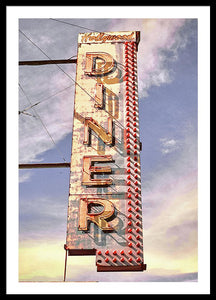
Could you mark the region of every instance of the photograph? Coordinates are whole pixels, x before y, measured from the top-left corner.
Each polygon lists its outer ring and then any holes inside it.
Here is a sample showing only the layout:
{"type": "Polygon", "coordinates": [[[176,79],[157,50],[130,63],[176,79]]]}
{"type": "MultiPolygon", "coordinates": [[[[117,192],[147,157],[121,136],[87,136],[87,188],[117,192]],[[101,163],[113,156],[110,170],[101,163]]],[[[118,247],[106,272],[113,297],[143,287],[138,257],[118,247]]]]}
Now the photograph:
{"type": "MultiPolygon", "coordinates": [[[[16,19],[16,40],[17,46],[15,81],[14,93],[17,100],[15,111],[16,122],[10,131],[16,135],[17,187],[16,209],[13,215],[17,217],[17,265],[16,286],[26,287],[36,283],[62,284],[65,288],[69,284],[92,284],[91,294],[99,284],[114,283],[115,289],[108,291],[104,289],[96,290],[105,293],[134,293],[129,287],[137,284],[140,293],[145,293],[145,284],[155,284],[154,294],[158,283],[164,283],[168,290],[174,283],[187,283],[188,291],[191,284],[192,292],[209,274],[202,272],[202,251],[207,252],[209,245],[200,245],[204,234],[200,235],[200,220],[206,220],[206,241],[208,241],[208,154],[208,144],[201,151],[200,141],[208,140],[208,112],[209,102],[207,89],[205,100],[200,93],[203,85],[208,86],[208,73],[206,73],[207,84],[200,84],[200,35],[202,19],[194,14],[156,14],[141,14],[138,7],[115,7],[121,14],[110,14],[112,7],[98,7],[98,13],[91,7],[86,7],[84,15],[75,12],[81,12],[82,7],[68,7],[72,10],[71,18],[66,14],[56,13],[58,7],[46,14],[42,12],[28,13],[19,7],[16,19]],[[206,171],[200,175],[203,165],[200,161],[200,155],[207,158],[206,171]],[[207,186],[206,199],[203,199],[203,185],[207,186]],[[201,110],[206,100],[206,113],[201,110]],[[206,201],[206,210],[201,208],[206,201]]],[[[74,293],[89,293],[79,286],[74,293]]],[[[208,29],[209,21],[208,17],[205,24],[208,29]]],[[[206,66],[209,62],[206,55],[206,66]]],[[[30,12],[35,8],[29,7],[30,12]]]]}

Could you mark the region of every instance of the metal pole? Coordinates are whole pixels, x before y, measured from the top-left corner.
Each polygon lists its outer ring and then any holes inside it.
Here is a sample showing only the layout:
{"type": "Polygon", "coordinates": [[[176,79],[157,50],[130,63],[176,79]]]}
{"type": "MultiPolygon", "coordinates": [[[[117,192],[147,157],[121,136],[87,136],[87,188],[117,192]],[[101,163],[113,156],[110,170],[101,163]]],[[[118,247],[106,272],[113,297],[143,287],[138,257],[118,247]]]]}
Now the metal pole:
{"type": "Polygon", "coordinates": [[[65,249],[65,262],[64,275],[64,283],[66,279],[66,275],[67,261],[67,251],[69,250],[65,249]]]}
{"type": "Polygon", "coordinates": [[[42,168],[65,168],[70,167],[70,163],[43,163],[39,164],[19,164],[19,169],[25,169],[42,168]]]}
{"type": "Polygon", "coordinates": [[[61,59],[57,60],[45,60],[29,61],[19,61],[19,65],[38,65],[55,64],[64,64],[77,63],[77,59],[61,59]]]}

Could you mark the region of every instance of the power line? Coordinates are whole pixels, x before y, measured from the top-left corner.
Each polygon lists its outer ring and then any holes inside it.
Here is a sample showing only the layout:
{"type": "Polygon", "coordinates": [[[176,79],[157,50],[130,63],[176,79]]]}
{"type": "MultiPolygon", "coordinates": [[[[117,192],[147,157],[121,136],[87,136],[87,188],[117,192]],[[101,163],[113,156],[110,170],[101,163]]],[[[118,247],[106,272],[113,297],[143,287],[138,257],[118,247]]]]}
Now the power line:
{"type": "MultiPolygon", "coordinates": [[[[81,28],[86,29],[90,31],[101,33],[103,33],[103,32],[93,29],[91,29],[87,27],[82,26],[75,24],[64,21],[59,20],[54,18],[48,18],[51,20],[59,22],[65,24],[81,28]]],[[[124,68],[124,65],[118,62],[117,62],[118,64],[123,66],[124,68]]],[[[76,55],[72,56],[73,57],[76,55]]]]}
{"type": "Polygon", "coordinates": [[[95,29],[91,29],[86,27],[71,23],[67,22],[52,18],[48,18],[51,20],[55,21],[69,25],[81,28],[86,29],[90,31],[97,32],[101,33],[101,31],[95,31],[95,29]]]}
{"type": "MultiPolygon", "coordinates": [[[[57,64],[54,64],[68,77],[77,85],[92,99],[97,102],[95,98],[75,80],[63,69],[57,64]]],[[[19,28],[20,33],[24,35],[26,38],[27,39],[45,55],[48,59],[53,60],[38,46],[28,37],[27,37],[25,33],[23,33],[19,28]]],[[[119,122],[119,124],[123,129],[124,127],[119,121],[115,119],[118,124],[119,122]]],[[[106,110],[106,111],[109,115],[113,117],[111,113],[106,110]]]]}
{"type": "MultiPolygon", "coordinates": [[[[30,108],[35,112],[33,113],[37,116],[41,123],[47,134],[50,138],[52,142],[55,146],[57,150],[58,150],[62,157],[65,162],[66,162],[66,160],[59,149],[58,148],[58,147],[53,138],[48,130],[46,126],[39,115],[33,107],[30,108]]],[[[29,98],[25,92],[23,88],[20,84],[19,82],[19,86],[23,93],[26,98],[32,107],[32,104],[29,98]]]]}
{"type": "Polygon", "coordinates": [[[52,60],[44,51],[31,40],[26,34],[19,29],[19,32],[28,40],[38,49],[50,60],[52,60]]]}
{"type": "MultiPolygon", "coordinates": [[[[77,85],[92,99],[96,102],[97,102],[95,98],[96,97],[94,97],[85,89],[74,79],[63,69],[57,64],[54,64],[68,77],[77,85]]],[[[19,29],[20,33],[24,35],[26,38],[27,39],[38,49],[50,60],[52,60],[52,58],[51,58],[38,46],[24,33],[19,29]]],[[[115,120],[122,128],[126,129],[123,125],[122,123],[117,120],[115,118],[115,120]]],[[[113,116],[109,111],[105,110],[112,118],[113,116]]],[[[117,62],[117,64],[124,66],[123,67],[124,70],[125,66],[120,63],[117,62]]]]}
{"type": "Polygon", "coordinates": [[[23,113],[35,106],[46,101],[55,96],[72,87],[74,84],[73,84],[69,86],[61,90],[60,90],[53,94],[47,97],[40,100],[37,100],[39,101],[35,103],[30,106],[29,106],[21,111],[18,112],[20,113],[18,114],[23,113]]]}
{"type": "Polygon", "coordinates": [[[22,114],[27,115],[32,117],[36,117],[35,118],[37,117],[33,115],[29,113],[28,113],[24,110],[20,111],[18,111],[18,114],[22,114]]]}
{"type": "MultiPolygon", "coordinates": [[[[57,64],[55,64],[61,71],[75,83],[84,91],[92,98],[94,98],[80,85],[66,72],[57,64]]],[[[19,30],[32,44],[36,47],[50,60],[53,60],[38,46],[28,37],[19,29],[19,30]]]]}

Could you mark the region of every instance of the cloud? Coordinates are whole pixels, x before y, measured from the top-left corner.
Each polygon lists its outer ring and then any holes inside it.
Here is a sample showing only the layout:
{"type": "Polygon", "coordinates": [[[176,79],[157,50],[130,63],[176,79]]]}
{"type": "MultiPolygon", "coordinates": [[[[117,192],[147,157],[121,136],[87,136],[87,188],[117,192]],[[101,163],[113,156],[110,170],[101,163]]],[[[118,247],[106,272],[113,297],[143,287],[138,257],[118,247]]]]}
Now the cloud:
{"type": "MultiPolygon", "coordinates": [[[[38,67],[23,66],[19,68],[19,82],[21,86],[19,90],[19,110],[21,111],[30,106],[29,100],[33,104],[39,102],[41,103],[26,112],[32,115],[19,114],[19,163],[30,163],[42,161],[38,157],[40,154],[50,149],[54,149],[58,153],[59,161],[63,161],[64,153],[57,144],[68,134],[71,133],[72,127],[73,106],[74,92],[74,84],[76,68],[75,64],[61,66],[65,73],[55,65],[46,65],[38,67]]],[[[71,28],[48,19],[20,19],[20,30],[34,43],[43,50],[41,51],[36,47],[22,34],[19,35],[20,41],[19,52],[20,60],[37,60],[48,59],[42,52],[44,52],[53,59],[68,58],[77,53],[77,34],[71,35],[71,28]]]]}
{"type": "MultiPolygon", "coordinates": [[[[19,281],[47,282],[58,281],[63,282],[64,266],[64,258],[65,252],[63,247],[64,241],[59,239],[35,240],[20,241],[19,256],[19,281]]],[[[96,272],[95,256],[70,256],[67,260],[67,272],[66,281],[79,282],[81,281],[86,282],[90,281],[107,282],[180,282],[197,281],[197,272],[181,272],[175,269],[163,268],[150,268],[143,272],[118,272],[114,273],[108,272],[96,272]]]]}
{"type": "Polygon", "coordinates": [[[197,271],[197,242],[198,222],[197,207],[198,203],[197,196],[197,159],[196,136],[192,126],[185,126],[184,131],[184,139],[177,141],[173,139],[162,138],[165,149],[173,149],[176,145],[181,144],[181,148],[176,151],[174,155],[166,160],[166,164],[162,164],[152,171],[148,176],[148,182],[143,181],[142,193],[143,205],[144,233],[144,239],[146,247],[146,259],[150,261],[151,267],[158,267],[165,268],[165,265],[170,268],[177,268],[183,272],[197,271]]]}
{"type": "Polygon", "coordinates": [[[125,19],[113,20],[108,28],[110,31],[133,30],[140,31],[141,37],[138,49],[138,67],[139,65],[138,74],[140,98],[147,97],[149,88],[153,86],[158,86],[172,82],[173,78],[173,75],[171,63],[178,59],[179,50],[184,48],[187,44],[194,32],[192,29],[192,20],[180,19],[167,19],[125,19]]]}
{"type": "Polygon", "coordinates": [[[179,141],[177,140],[166,138],[162,138],[160,139],[161,145],[161,150],[162,154],[167,154],[172,152],[178,149],[179,149],[179,141]]]}
{"type": "Polygon", "coordinates": [[[167,63],[170,61],[174,61],[178,58],[178,50],[186,45],[187,36],[186,31],[184,35],[180,35],[180,30],[185,23],[185,19],[147,19],[143,21],[143,30],[141,33],[141,41],[139,47],[138,64],[139,62],[139,87],[146,97],[148,89],[152,86],[160,86],[161,84],[170,83],[172,80],[172,74],[170,66],[169,67],[167,63]]]}
{"type": "Polygon", "coordinates": [[[30,172],[32,171],[20,170],[19,171],[19,183],[26,182],[28,182],[30,178],[32,173],[30,172]]]}
{"type": "MultiPolygon", "coordinates": [[[[187,38],[187,30],[182,34],[178,33],[185,23],[185,19],[154,19],[138,20],[132,19],[104,20],[102,25],[100,20],[84,19],[81,24],[81,20],[76,20],[76,24],[80,24],[97,30],[98,26],[102,26],[100,30],[108,31],[123,30],[141,30],[141,39],[139,47],[138,57],[139,71],[138,69],[139,81],[139,89],[141,92],[141,97],[146,96],[149,88],[154,85],[159,85],[171,82],[171,72],[167,65],[168,60],[177,58],[178,50],[186,44],[187,38]]],[[[39,162],[38,155],[50,149],[57,149],[61,162],[64,157],[64,153],[55,146],[72,130],[73,101],[74,97],[74,86],[69,89],[55,96],[48,101],[43,102],[28,111],[32,116],[20,114],[19,119],[19,159],[20,163],[39,162]],[[54,144],[43,125],[41,124],[41,120],[56,143],[54,144]],[[35,115],[35,110],[39,116],[35,115]]],[[[47,54],[52,58],[69,57],[76,54],[77,50],[77,38],[76,33],[71,37],[71,26],[45,19],[20,20],[20,29],[47,54]]],[[[27,96],[33,104],[75,83],[54,65],[50,66],[32,67],[20,67],[19,77],[19,81],[26,94],[25,96],[20,90],[20,110],[22,110],[30,105],[27,96]]],[[[35,47],[20,33],[20,60],[43,59],[47,59],[40,50],[35,47]]],[[[65,65],[62,67],[74,80],[76,66],[74,65],[65,65]]],[[[163,152],[171,152],[170,148],[167,147],[163,152]]],[[[74,20],[66,20],[69,22],[74,20]]],[[[79,32],[79,28],[75,29],[79,32]]]]}
{"type": "Polygon", "coordinates": [[[63,278],[64,252],[63,245],[64,241],[56,240],[51,241],[47,239],[46,241],[42,240],[38,241],[28,239],[28,241],[24,241],[20,242],[19,253],[19,281],[44,281],[61,280],[61,282],[63,278]]]}
{"type": "MultiPolygon", "coordinates": [[[[149,188],[144,188],[146,182],[143,182],[142,196],[143,202],[144,240],[144,260],[147,265],[147,271],[138,273],[129,272],[125,273],[96,273],[95,256],[87,257],[68,257],[67,281],[128,282],[184,282],[197,281],[197,175],[196,152],[194,131],[192,126],[186,126],[183,130],[185,136],[181,141],[182,151],[177,152],[177,156],[164,166],[153,170],[149,188]]],[[[31,200],[20,202],[21,221],[20,226],[22,233],[20,237],[20,281],[48,281],[63,280],[64,256],[63,245],[65,241],[60,238],[65,237],[67,200],[63,200],[47,196],[35,199],[31,196],[31,200]],[[47,259],[51,252],[53,254],[51,260],[47,259]],[[28,252],[29,244],[31,246],[28,252]]],[[[170,138],[164,140],[173,146],[175,143],[170,138]]]]}
{"type": "MultiPolygon", "coordinates": [[[[197,262],[197,149],[195,129],[189,126],[185,126],[184,139],[162,136],[160,140],[162,154],[174,154],[164,155],[164,159],[158,167],[148,174],[148,181],[143,181],[142,186],[144,230],[144,242],[145,258],[149,271],[139,274],[116,274],[95,274],[95,262],[93,256],[93,263],[90,268],[90,259],[76,258],[77,265],[72,265],[69,278],[80,280],[93,280],[110,281],[114,279],[126,281],[171,281],[196,280],[197,262]],[[80,267],[80,261],[87,265],[80,267]]],[[[170,83],[173,75],[170,63],[178,58],[178,51],[185,46],[191,33],[188,29],[191,23],[182,19],[126,20],[108,21],[100,30],[141,30],[141,36],[138,55],[139,71],[138,69],[140,98],[146,96],[150,87],[170,83]]],[[[63,243],[58,241],[61,245],[61,253],[59,247],[56,256],[53,251],[55,247],[49,240],[59,233],[54,230],[58,225],[65,230],[66,212],[67,205],[49,197],[31,197],[31,201],[25,201],[20,203],[21,222],[20,227],[23,234],[31,244],[31,239],[37,240],[38,244],[30,251],[21,244],[21,279],[43,279],[51,280],[57,278],[63,270],[62,263],[64,259],[63,243]],[[50,274],[50,270],[54,270],[58,266],[58,270],[50,274]],[[49,259],[49,253],[53,253],[51,261],[49,259]]],[[[55,66],[45,66],[38,68],[32,67],[20,68],[20,83],[32,103],[42,100],[51,95],[56,95],[36,106],[35,110],[57,144],[72,130],[73,103],[74,91],[73,81],[55,66]],[[61,93],[57,92],[72,86],[61,93]]],[[[77,40],[71,37],[71,27],[46,20],[22,22],[22,29],[48,53],[52,58],[69,57],[76,53],[77,40]]],[[[20,162],[34,162],[41,161],[38,155],[55,147],[36,114],[35,118],[21,114],[19,118],[20,162]]],[[[45,59],[43,55],[21,36],[20,52],[22,59],[45,59]]],[[[26,108],[30,104],[20,89],[20,109],[26,108]]],[[[63,66],[70,77],[75,78],[75,65],[63,66]]],[[[22,181],[28,180],[31,173],[22,173],[22,181]]],[[[88,20],[75,20],[78,22],[84,22],[83,26],[88,26],[88,20]]],[[[91,20],[91,25],[95,24],[100,21],[91,20]]],[[[35,115],[34,110],[29,110],[30,114],[35,115]]],[[[62,153],[58,155],[62,160],[62,153]]]]}
{"type": "Polygon", "coordinates": [[[67,219],[67,199],[62,199],[62,197],[48,196],[45,195],[40,197],[38,195],[35,200],[34,196],[26,201],[26,197],[20,198],[19,209],[19,224],[20,236],[19,234],[20,241],[28,239],[45,240],[49,237],[65,236],[65,231],[67,219]]]}
{"type": "MultiPolygon", "coordinates": [[[[74,87],[73,82],[58,70],[53,73],[55,74],[51,74],[49,69],[42,73],[40,72],[36,72],[32,74],[27,79],[23,80],[24,75],[20,74],[20,82],[22,87],[25,92],[25,95],[20,92],[20,105],[22,105],[21,110],[31,105],[26,99],[26,95],[29,97],[32,104],[42,101],[32,109],[27,111],[35,117],[20,114],[19,119],[19,163],[37,162],[40,161],[37,156],[43,152],[47,151],[49,149],[55,148],[57,143],[64,138],[67,134],[71,133],[72,127],[73,105],[73,101],[74,87]],[[40,94],[35,96],[35,87],[39,85],[40,87],[40,94]],[[49,78],[49,81],[43,77],[49,78]],[[44,101],[46,98],[49,100],[44,101]],[[52,97],[48,96],[55,95],[52,97]]],[[[65,154],[57,148],[59,155],[59,160],[61,161],[65,154]]]]}

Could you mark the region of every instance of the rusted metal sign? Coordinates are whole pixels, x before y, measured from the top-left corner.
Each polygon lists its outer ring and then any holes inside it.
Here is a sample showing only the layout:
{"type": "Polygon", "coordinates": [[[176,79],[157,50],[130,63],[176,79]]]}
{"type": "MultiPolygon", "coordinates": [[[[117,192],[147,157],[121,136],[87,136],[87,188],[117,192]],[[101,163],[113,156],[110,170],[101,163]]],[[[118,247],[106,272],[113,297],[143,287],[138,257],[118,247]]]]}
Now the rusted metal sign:
{"type": "Polygon", "coordinates": [[[140,34],[136,30],[127,32],[83,33],[78,36],[78,47],[73,129],[71,165],[67,228],[67,237],[65,247],[69,255],[96,255],[96,261],[97,271],[143,271],[146,267],[143,258],[143,243],[141,189],[140,156],[141,144],[139,138],[139,119],[137,73],[137,53],[140,34]]]}

